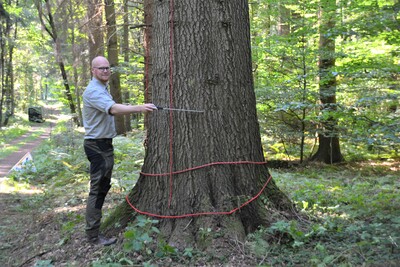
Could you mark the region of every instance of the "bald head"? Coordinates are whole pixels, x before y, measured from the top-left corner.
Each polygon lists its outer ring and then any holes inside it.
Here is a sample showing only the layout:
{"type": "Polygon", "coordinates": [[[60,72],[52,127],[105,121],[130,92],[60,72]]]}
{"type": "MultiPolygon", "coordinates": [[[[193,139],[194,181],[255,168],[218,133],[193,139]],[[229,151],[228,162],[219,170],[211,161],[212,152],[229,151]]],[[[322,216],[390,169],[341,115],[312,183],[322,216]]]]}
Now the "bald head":
{"type": "Polygon", "coordinates": [[[92,71],[93,77],[102,82],[105,84],[107,83],[111,75],[110,66],[109,62],[106,58],[102,56],[97,56],[99,57],[95,57],[92,61],[92,71]]]}
{"type": "Polygon", "coordinates": [[[91,63],[92,68],[95,67],[99,67],[103,65],[105,65],[109,66],[109,62],[108,61],[105,57],[101,56],[99,56],[95,57],[92,61],[92,65],[91,63]]]}

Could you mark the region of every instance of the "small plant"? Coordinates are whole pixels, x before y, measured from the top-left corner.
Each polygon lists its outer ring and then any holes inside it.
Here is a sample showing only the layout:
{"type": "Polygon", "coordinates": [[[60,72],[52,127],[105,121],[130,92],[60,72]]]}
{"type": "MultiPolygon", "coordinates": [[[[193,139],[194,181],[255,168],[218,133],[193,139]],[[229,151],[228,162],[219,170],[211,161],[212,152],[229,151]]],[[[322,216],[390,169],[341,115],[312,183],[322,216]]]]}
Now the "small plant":
{"type": "Polygon", "coordinates": [[[138,216],[136,222],[133,226],[129,226],[124,234],[125,240],[124,247],[125,251],[145,252],[147,254],[152,254],[152,249],[151,251],[150,245],[153,241],[153,235],[156,234],[156,235],[160,234],[160,230],[153,225],[158,224],[158,220],[153,220],[146,218],[142,216],[138,216]]]}
{"type": "Polygon", "coordinates": [[[204,249],[210,245],[212,240],[212,229],[210,228],[199,228],[198,235],[198,244],[200,248],[204,249]]]}
{"type": "Polygon", "coordinates": [[[80,222],[82,222],[84,218],[83,219],[82,215],[70,212],[66,214],[66,218],[63,218],[63,222],[61,226],[61,230],[63,238],[60,240],[59,245],[63,245],[69,241],[70,241],[72,234],[74,233],[80,222]]]}

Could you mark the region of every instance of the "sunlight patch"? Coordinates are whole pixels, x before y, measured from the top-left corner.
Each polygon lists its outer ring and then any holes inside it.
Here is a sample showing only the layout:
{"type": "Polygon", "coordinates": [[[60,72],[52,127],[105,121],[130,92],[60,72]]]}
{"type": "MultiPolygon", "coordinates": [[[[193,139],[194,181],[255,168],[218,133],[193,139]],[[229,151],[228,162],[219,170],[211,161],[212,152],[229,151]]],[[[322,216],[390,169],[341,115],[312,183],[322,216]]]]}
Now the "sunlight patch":
{"type": "Polygon", "coordinates": [[[0,182],[0,193],[16,193],[28,195],[40,194],[44,192],[40,189],[29,185],[30,184],[23,183],[13,182],[7,179],[8,178],[3,178],[0,182]]]}

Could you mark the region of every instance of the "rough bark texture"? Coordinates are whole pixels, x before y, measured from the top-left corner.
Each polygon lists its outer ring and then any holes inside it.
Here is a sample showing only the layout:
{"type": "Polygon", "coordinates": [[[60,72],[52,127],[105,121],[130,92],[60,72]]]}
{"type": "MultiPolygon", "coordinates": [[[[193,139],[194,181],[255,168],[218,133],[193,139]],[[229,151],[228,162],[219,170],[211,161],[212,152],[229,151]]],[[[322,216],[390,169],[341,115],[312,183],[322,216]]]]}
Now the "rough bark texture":
{"type": "Polygon", "coordinates": [[[153,0],[144,0],[144,26],[145,24],[144,33],[144,40],[143,45],[144,43],[145,57],[145,72],[144,76],[145,98],[145,102],[150,102],[152,98],[151,89],[150,78],[152,75],[152,65],[150,64],[151,60],[151,51],[152,34],[153,12],[153,0]]]}
{"type": "MultiPolygon", "coordinates": [[[[174,10],[173,85],[171,98],[169,67],[170,58],[169,1],[154,1],[152,31],[152,76],[151,83],[153,102],[160,106],[169,106],[172,100],[173,107],[191,109],[204,110],[204,113],[156,111],[149,115],[147,149],[142,173],[166,173],[185,169],[213,162],[264,161],[258,122],[256,112],[256,101],[252,81],[248,7],[247,1],[203,1],[184,0],[175,2],[174,10]],[[170,156],[172,148],[172,160],[170,156]]],[[[243,164],[245,165],[224,165],[212,166],[171,176],[153,177],[142,175],[129,195],[130,200],[139,210],[162,215],[179,215],[205,212],[230,211],[257,194],[268,179],[269,173],[265,165],[243,164]]],[[[176,219],[162,219],[159,226],[172,244],[181,247],[200,242],[199,229],[211,228],[225,238],[243,240],[247,233],[254,231],[259,225],[268,225],[285,212],[292,213],[292,204],[271,180],[260,198],[231,215],[219,215],[192,217],[176,219]]],[[[124,202],[114,216],[124,225],[127,221],[134,218],[135,214],[124,202]]]]}

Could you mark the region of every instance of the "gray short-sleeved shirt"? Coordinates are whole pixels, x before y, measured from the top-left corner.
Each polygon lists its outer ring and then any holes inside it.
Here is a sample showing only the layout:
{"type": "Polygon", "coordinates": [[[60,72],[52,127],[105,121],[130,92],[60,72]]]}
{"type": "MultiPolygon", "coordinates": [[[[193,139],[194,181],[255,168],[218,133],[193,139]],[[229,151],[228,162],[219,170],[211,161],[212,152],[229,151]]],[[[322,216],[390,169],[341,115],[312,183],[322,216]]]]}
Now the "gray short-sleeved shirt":
{"type": "Polygon", "coordinates": [[[115,127],[114,118],[109,112],[110,108],[116,103],[106,88],[106,85],[101,82],[93,77],[83,94],[83,122],[85,130],[85,139],[91,139],[112,138],[116,136],[116,132],[115,127]]]}

